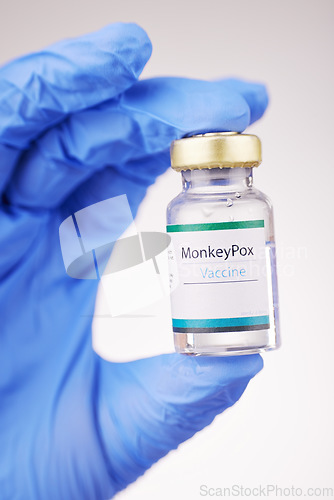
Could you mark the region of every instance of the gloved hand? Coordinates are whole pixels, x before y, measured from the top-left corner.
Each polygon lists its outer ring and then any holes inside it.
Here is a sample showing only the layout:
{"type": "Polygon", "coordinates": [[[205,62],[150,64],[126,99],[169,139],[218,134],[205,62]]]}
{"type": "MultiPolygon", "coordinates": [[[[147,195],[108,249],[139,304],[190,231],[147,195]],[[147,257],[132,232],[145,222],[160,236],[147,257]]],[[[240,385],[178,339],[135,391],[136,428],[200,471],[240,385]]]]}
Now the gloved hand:
{"type": "Polygon", "coordinates": [[[2,500],[107,499],[133,481],[162,456],[211,422],[215,416],[237,401],[250,380],[263,366],[259,355],[224,358],[195,358],[172,354],[126,363],[110,363],[97,356],[91,348],[91,323],[98,281],[72,279],[65,272],[58,237],[59,226],[67,216],[88,205],[126,193],[134,216],[148,186],[169,166],[169,142],[189,133],[230,130],[242,131],[263,114],[268,102],[264,86],[234,80],[211,82],[174,78],[159,78],[136,81],[150,56],[151,44],[144,31],[135,24],[115,24],[87,36],[58,43],[42,51],[11,62],[0,70],[0,179],[2,198],[0,217],[2,257],[0,267],[1,346],[0,353],[0,389],[1,401],[0,424],[0,495],[2,500]]]}

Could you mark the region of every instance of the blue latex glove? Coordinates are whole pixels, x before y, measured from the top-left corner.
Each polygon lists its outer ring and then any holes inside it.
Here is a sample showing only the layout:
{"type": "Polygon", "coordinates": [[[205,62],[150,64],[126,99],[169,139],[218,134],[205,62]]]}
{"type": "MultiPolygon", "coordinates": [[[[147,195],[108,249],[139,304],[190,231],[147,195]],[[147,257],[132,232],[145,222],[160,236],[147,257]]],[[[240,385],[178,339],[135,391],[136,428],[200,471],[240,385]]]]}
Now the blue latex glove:
{"type": "Polygon", "coordinates": [[[237,401],[250,380],[263,366],[259,355],[224,358],[195,358],[171,354],[128,363],[109,363],[97,356],[91,348],[91,323],[98,282],[93,280],[75,280],[66,275],[60,249],[58,231],[61,222],[70,214],[93,203],[126,193],[134,216],[148,186],[169,166],[169,146],[171,141],[192,132],[233,130],[243,131],[248,124],[261,116],[268,104],[264,86],[237,81],[207,82],[173,78],[159,78],[136,82],[150,55],[152,46],[144,31],[135,24],[115,24],[87,36],[58,43],[41,52],[13,61],[0,70],[0,178],[2,197],[0,217],[2,257],[0,267],[1,346],[0,353],[0,389],[1,401],[0,424],[0,495],[2,500],[107,499],[133,481],[162,456],[211,422],[215,416],[237,401]]]}

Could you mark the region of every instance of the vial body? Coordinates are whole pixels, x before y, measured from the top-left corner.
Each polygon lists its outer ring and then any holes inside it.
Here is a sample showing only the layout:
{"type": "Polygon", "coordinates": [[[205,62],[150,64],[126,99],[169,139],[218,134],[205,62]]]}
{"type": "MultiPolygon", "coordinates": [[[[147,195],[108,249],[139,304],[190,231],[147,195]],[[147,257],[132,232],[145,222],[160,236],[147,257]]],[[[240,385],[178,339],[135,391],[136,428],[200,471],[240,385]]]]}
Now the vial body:
{"type": "Polygon", "coordinates": [[[172,241],[169,257],[174,342],[176,351],[184,354],[223,356],[256,353],[274,349],[280,346],[278,301],[273,214],[271,203],[265,195],[253,187],[252,168],[206,168],[198,170],[186,170],[182,172],[183,190],[167,207],[167,229],[172,241]]]}

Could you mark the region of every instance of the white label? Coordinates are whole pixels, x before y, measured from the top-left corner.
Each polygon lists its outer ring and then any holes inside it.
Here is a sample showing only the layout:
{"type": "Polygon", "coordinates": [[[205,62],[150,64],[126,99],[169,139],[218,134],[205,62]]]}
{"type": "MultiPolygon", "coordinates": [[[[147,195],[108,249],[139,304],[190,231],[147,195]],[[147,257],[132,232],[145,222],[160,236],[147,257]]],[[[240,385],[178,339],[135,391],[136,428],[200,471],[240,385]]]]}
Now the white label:
{"type": "Polygon", "coordinates": [[[264,221],[260,220],[176,225],[166,226],[172,240],[172,248],[169,252],[172,316],[174,332],[202,333],[269,329],[269,310],[265,236],[264,221]]]}

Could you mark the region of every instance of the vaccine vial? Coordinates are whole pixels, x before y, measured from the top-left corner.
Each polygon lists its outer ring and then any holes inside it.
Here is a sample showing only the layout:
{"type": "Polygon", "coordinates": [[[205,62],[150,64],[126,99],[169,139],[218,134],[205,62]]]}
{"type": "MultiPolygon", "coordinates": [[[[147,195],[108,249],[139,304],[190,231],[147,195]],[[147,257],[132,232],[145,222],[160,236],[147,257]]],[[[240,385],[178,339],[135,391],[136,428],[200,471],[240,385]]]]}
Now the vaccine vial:
{"type": "Polygon", "coordinates": [[[182,174],[182,191],[167,207],[167,232],[172,239],[168,254],[171,292],[171,305],[175,350],[183,354],[223,356],[255,353],[276,349],[280,344],[274,230],[272,205],[268,198],[253,186],[253,169],[261,164],[261,144],[258,136],[233,132],[220,132],[193,136],[175,141],[171,145],[171,167],[182,174]]]}

